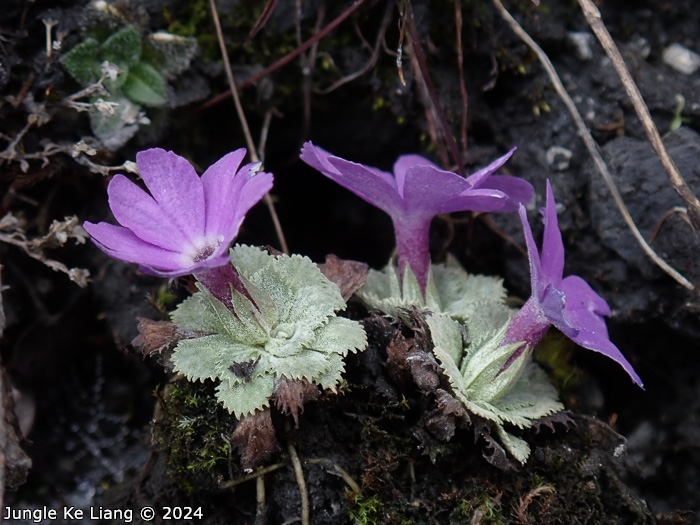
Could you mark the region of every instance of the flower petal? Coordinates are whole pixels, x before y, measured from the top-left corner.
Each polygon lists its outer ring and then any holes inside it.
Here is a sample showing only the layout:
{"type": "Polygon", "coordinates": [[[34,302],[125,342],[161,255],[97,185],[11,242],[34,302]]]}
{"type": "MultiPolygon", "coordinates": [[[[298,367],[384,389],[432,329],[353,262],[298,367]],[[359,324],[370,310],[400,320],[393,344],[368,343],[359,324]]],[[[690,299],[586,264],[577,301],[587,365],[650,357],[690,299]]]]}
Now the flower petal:
{"type": "Polygon", "coordinates": [[[315,146],[308,141],[303,147],[300,158],[305,162],[329,178],[373,205],[381,209],[393,217],[399,215],[402,210],[401,198],[397,191],[396,182],[391,174],[379,170],[375,168],[370,168],[331,155],[321,148],[315,146]]]}
{"type": "Polygon", "coordinates": [[[562,281],[562,290],[566,296],[566,304],[564,310],[564,315],[571,324],[579,329],[579,335],[570,338],[582,347],[601,353],[621,365],[635,383],[641,387],[643,383],[631,365],[616,346],[610,341],[605,321],[603,316],[610,314],[609,306],[583,279],[577,276],[569,276],[562,281]]]}
{"type": "Polygon", "coordinates": [[[234,216],[228,231],[223,232],[227,238],[235,238],[247,212],[261,200],[273,187],[273,174],[266,172],[258,172],[259,167],[259,163],[245,165],[241,170],[242,173],[238,176],[242,181],[242,185],[237,195],[234,216]]]}
{"type": "Polygon", "coordinates": [[[112,257],[131,263],[137,263],[165,270],[172,270],[182,267],[182,254],[164,249],[144,241],[125,228],[102,222],[97,225],[86,221],[83,228],[91,235],[93,241],[106,253],[112,257]]]}
{"type": "Polygon", "coordinates": [[[510,158],[513,155],[517,148],[512,148],[511,150],[491,163],[487,166],[475,172],[466,178],[471,187],[478,188],[483,186],[481,185],[500,169],[510,158]]]}
{"type": "Polygon", "coordinates": [[[488,189],[497,190],[504,193],[508,198],[502,207],[493,211],[499,213],[516,211],[520,204],[527,204],[532,201],[534,194],[534,187],[528,182],[515,176],[497,175],[492,175],[486,181],[479,185],[479,189],[488,189]]]}
{"type": "Polygon", "coordinates": [[[221,241],[221,250],[226,250],[236,236],[246,213],[271,189],[273,180],[272,175],[268,173],[256,173],[259,163],[249,164],[238,170],[239,166],[246,154],[246,150],[242,148],[225,156],[207,170],[202,176],[206,205],[206,231],[208,237],[216,237],[221,241]]]}
{"type": "Polygon", "coordinates": [[[183,233],[195,245],[205,236],[205,205],[203,185],[201,180],[190,163],[185,159],[170,151],[166,151],[160,148],[154,148],[137,153],[136,160],[140,174],[150,192],[165,214],[183,233]]]}
{"type": "Polygon", "coordinates": [[[539,298],[539,304],[542,312],[551,324],[553,325],[569,338],[572,339],[578,335],[580,330],[571,324],[564,314],[565,305],[567,299],[565,294],[561,291],[556,289],[552,284],[548,284],[545,288],[541,298],[539,298]]]}
{"type": "Polygon", "coordinates": [[[535,297],[540,297],[543,293],[547,283],[543,281],[542,272],[538,250],[534,240],[531,228],[528,221],[525,207],[521,204],[518,210],[523,228],[523,232],[526,244],[529,262],[531,277],[531,294],[535,297]]]}
{"type": "Polygon", "coordinates": [[[165,278],[173,278],[196,273],[205,269],[221,267],[225,265],[230,265],[230,259],[226,251],[222,253],[216,254],[204,260],[198,262],[187,267],[183,267],[181,263],[177,268],[170,270],[162,270],[140,264],[140,270],[144,273],[165,278]]]}
{"type": "Polygon", "coordinates": [[[547,282],[554,284],[558,289],[563,276],[564,264],[564,248],[561,233],[559,229],[557,216],[556,205],[551,185],[547,179],[547,188],[546,207],[542,210],[544,221],[544,230],[541,257],[542,278],[547,282]]]}
{"type": "Polygon", "coordinates": [[[182,251],[183,247],[190,245],[189,239],[171,222],[169,217],[163,213],[162,209],[152,197],[123,175],[117,174],[110,182],[108,188],[109,204],[113,214],[119,223],[126,228],[130,229],[137,237],[153,245],[172,251],[182,251]]]}
{"type": "Polygon", "coordinates": [[[466,179],[457,174],[427,165],[420,165],[407,169],[406,174],[406,179],[404,183],[403,205],[407,214],[432,217],[438,214],[469,210],[482,212],[495,210],[500,208],[505,204],[506,196],[502,192],[488,189],[482,190],[474,190],[466,179]]]}
{"type": "Polygon", "coordinates": [[[424,166],[436,171],[444,171],[438,166],[422,156],[413,154],[403,155],[398,157],[393,166],[393,171],[396,182],[397,191],[401,197],[404,197],[405,178],[409,169],[420,166],[424,166]]]}
{"type": "Polygon", "coordinates": [[[208,168],[203,174],[201,178],[206,206],[206,214],[205,229],[208,236],[215,236],[227,229],[233,215],[235,207],[235,197],[243,182],[238,172],[240,165],[247,153],[246,148],[242,148],[229,153],[208,168]]]}

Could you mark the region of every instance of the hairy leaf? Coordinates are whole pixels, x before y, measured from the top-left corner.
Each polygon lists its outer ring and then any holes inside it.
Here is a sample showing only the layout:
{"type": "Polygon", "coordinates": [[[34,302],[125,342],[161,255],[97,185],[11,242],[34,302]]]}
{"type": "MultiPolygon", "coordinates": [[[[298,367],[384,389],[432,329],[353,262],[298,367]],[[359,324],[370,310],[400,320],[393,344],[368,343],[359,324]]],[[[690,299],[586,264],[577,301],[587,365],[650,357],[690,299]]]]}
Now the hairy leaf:
{"type": "Polygon", "coordinates": [[[337,286],[329,281],[308,258],[298,256],[272,255],[260,249],[246,246],[238,246],[231,251],[231,258],[248,293],[243,294],[231,287],[233,312],[203,288],[181,304],[172,315],[173,322],[180,328],[205,330],[212,335],[181,341],[175,349],[173,359],[175,370],[194,380],[210,378],[219,381],[217,396],[227,409],[239,417],[268,407],[275,385],[282,381],[302,381],[335,391],[344,370],[343,358],[347,353],[365,349],[367,344],[366,335],[360,323],[335,316],[335,312],[346,307],[337,286]]]}
{"type": "Polygon", "coordinates": [[[167,101],[167,92],[165,78],[152,66],[144,62],[138,62],[130,67],[128,75],[122,89],[124,94],[132,101],[145,106],[163,106],[167,101]]]}
{"type": "Polygon", "coordinates": [[[143,51],[141,57],[142,61],[146,62],[154,66],[158,71],[162,75],[167,79],[171,79],[187,70],[192,60],[196,55],[198,51],[198,46],[195,38],[180,36],[165,32],[160,31],[149,35],[143,40],[143,51]]]}
{"type": "Polygon", "coordinates": [[[99,42],[92,38],[88,38],[75,46],[69,51],[61,56],[59,60],[64,69],[79,83],[84,86],[91,84],[96,81],[100,75],[95,73],[94,65],[97,61],[97,54],[99,46],[99,42]]]}
{"type": "Polygon", "coordinates": [[[141,54],[141,38],[137,29],[133,27],[126,27],[109,36],[99,47],[98,60],[101,62],[106,60],[116,65],[121,68],[127,68],[134,65],[139,61],[141,54]]]}
{"type": "Polygon", "coordinates": [[[514,353],[518,348],[517,344],[500,346],[506,326],[480,347],[463,350],[457,323],[444,314],[435,314],[426,318],[434,345],[433,351],[440,364],[456,398],[460,400],[468,411],[492,422],[502,443],[511,454],[523,464],[529,454],[529,448],[524,441],[510,434],[505,430],[504,425],[508,424],[523,428],[530,427],[535,420],[562,410],[563,406],[557,399],[557,393],[545,374],[531,358],[531,353],[527,349],[519,354],[514,353]]]}

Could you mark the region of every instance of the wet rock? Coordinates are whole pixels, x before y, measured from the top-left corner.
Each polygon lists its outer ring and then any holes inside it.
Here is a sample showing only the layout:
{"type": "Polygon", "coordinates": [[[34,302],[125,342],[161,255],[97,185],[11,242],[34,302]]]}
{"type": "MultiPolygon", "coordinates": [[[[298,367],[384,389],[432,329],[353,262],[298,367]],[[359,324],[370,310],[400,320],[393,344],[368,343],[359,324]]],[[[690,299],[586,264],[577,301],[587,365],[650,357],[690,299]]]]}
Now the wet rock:
{"type": "MultiPolygon", "coordinates": [[[[612,141],[604,148],[614,180],[635,222],[646,239],[652,238],[652,246],[672,264],[686,273],[688,278],[700,278],[700,269],[693,254],[697,254],[700,247],[700,241],[691,228],[682,218],[682,214],[675,218],[670,214],[683,205],[649,143],[627,137],[621,137],[612,141]]],[[[602,178],[594,177],[591,181],[590,197],[592,222],[604,243],[615,251],[630,264],[636,267],[649,277],[659,275],[654,265],[644,253],[624,222],[602,178]]],[[[696,170],[697,160],[700,153],[700,136],[688,128],[680,128],[666,136],[664,141],[671,156],[695,193],[700,192],[700,177],[696,170]]]]}

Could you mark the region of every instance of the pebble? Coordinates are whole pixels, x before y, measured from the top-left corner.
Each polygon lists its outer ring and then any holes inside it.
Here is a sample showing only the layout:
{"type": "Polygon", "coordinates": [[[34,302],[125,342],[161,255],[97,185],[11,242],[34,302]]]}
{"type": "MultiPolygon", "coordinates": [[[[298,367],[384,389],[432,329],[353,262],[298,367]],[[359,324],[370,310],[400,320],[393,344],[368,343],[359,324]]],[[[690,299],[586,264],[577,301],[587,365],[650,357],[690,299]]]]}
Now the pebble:
{"type": "Polygon", "coordinates": [[[556,171],[563,171],[568,169],[573,154],[572,151],[560,146],[555,145],[550,147],[546,152],[546,161],[551,168],[556,171]]]}
{"type": "Polygon", "coordinates": [[[590,61],[593,57],[592,45],[594,38],[592,34],[588,32],[568,32],[567,37],[570,43],[573,44],[577,58],[583,61],[590,61]]]}
{"type": "Polygon", "coordinates": [[[689,49],[677,43],[673,43],[663,51],[663,62],[677,71],[686,75],[691,75],[700,69],[700,55],[689,49]]]}

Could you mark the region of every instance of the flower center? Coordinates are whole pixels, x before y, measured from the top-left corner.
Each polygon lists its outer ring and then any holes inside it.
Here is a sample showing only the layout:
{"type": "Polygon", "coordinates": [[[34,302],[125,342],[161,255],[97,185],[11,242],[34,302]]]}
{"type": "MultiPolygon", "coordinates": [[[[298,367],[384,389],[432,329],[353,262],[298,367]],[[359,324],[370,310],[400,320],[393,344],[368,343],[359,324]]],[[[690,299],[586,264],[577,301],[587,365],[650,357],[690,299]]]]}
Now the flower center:
{"type": "Polygon", "coordinates": [[[207,260],[211,258],[222,244],[223,238],[202,237],[193,243],[187,252],[187,256],[191,262],[191,264],[195,264],[207,260]]]}
{"type": "Polygon", "coordinates": [[[193,258],[193,262],[197,263],[207,259],[213,254],[218,246],[210,246],[208,245],[201,249],[195,254],[193,258]]]}

